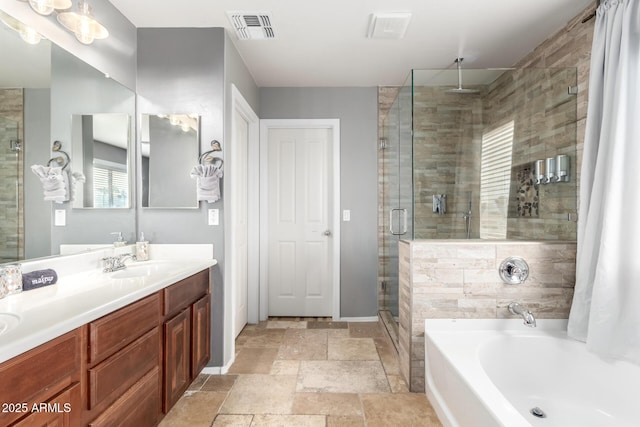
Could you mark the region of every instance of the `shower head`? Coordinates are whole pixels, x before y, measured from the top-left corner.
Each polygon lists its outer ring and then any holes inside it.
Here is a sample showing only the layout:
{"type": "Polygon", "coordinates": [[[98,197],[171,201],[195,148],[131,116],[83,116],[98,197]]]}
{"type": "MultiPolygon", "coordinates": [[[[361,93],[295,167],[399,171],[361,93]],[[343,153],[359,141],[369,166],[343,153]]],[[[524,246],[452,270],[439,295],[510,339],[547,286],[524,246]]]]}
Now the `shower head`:
{"type": "Polygon", "coordinates": [[[457,64],[458,76],[458,87],[446,90],[447,93],[470,94],[479,93],[479,90],[474,89],[462,88],[462,64],[463,58],[457,57],[454,62],[457,64]]]}
{"type": "Polygon", "coordinates": [[[458,87],[459,88],[454,88],[446,90],[447,93],[470,94],[474,94],[479,93],[479,90],[466,88],[458,87]]]}

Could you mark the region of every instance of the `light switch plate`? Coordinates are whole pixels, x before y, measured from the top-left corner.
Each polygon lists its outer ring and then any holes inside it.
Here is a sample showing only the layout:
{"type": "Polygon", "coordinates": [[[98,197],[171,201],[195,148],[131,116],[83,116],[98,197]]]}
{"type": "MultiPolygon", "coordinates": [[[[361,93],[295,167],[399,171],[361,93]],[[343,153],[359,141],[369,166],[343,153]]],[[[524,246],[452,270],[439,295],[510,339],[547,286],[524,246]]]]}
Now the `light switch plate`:
{"type": "Polygon", "coordinates": [[[347,222],[350,221],[350,210],[343,210],[343,221],[347,222]]]}
{"type": "Polygon", "coordinates": [[[208,225],[219,225],[219,210],[217,209],[209,209],[208,212],[208,225]]]}
{"type": "Polygon", "coordinates": [[[66,226],[66,211],[64,210],[55,210],[54,215],[54,225],[57,226],[66,226]]]}

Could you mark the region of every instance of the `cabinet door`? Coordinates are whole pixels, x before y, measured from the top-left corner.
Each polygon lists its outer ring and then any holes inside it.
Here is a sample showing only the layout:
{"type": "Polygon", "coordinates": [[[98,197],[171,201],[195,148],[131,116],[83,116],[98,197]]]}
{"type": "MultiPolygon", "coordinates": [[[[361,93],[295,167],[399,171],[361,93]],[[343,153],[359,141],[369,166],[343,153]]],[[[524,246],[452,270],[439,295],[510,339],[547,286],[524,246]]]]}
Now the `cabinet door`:
{"type": "Polygon", "coordinates": [[[35,404],[29,408],[32,414],[15,424],[16,427],[74,427],[80,424],[81,401],[80,394],[80,384],[75,384],[44,404],[35,404]]]}
{"type": "Polygon", "coordinates": [[[190,323],[190,306],[164,324],[164,374],[163,407],[164,414],[168,412],[181,396],[191,382],[190,369],[191,362],[190,323]]]}
{"type": "Polygon", "coordinates": [[[192,325],[191,346],[192,350],[191,369],[191,377],[193,380],[206,365],[210,359],[210,295],[206,295],[192,305],[192,316],[191,321],[192,325]]]}

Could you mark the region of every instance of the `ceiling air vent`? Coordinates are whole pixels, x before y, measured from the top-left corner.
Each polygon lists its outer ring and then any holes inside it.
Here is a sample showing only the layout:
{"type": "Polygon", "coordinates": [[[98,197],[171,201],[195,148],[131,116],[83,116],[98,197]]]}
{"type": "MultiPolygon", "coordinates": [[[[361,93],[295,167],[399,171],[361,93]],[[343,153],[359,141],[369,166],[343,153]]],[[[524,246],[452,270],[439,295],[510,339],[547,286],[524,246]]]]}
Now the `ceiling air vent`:
{"type": "Polygon", "coordinates": [[[405,12],[383,12],[381,13],[375,13],[371,14],[367,36],[374,39],[399,39],[403,38],[409,24],[411,17],[411,13],[405,12]]]}
{"type": "Polygon", "coordinates": [[[241,40],[270,39],[275,38],[274,31],[272,25],[272,18],[270,13],[264,12],[253,13],[251,12],[226,12],[237,36],[241,40]]]}

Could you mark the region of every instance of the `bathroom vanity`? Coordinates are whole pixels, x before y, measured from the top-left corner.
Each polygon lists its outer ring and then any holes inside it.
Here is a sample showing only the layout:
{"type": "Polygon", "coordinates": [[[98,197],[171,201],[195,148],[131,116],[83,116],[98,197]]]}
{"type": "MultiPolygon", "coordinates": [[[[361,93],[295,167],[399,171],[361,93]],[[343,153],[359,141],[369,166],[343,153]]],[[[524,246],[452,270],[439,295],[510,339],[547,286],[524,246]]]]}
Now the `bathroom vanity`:
{"type": "Polygon", "coordinates": [[[0,425],[125,426],[156,426],[210,360],[210,320],[211,316],[210,267],[216,264],[214,259],[190,261],[156,261],[133,264],[120,275],[98,271],[84,272],[66,281],[61,277],[59,284],[12,296],[0,301],[0,312],[17,316],[20,322],[0,334],[0,376],[2,383],[0,390],[0,425]],[[8,358],[9,351],[20,353],[8,358]]]}

